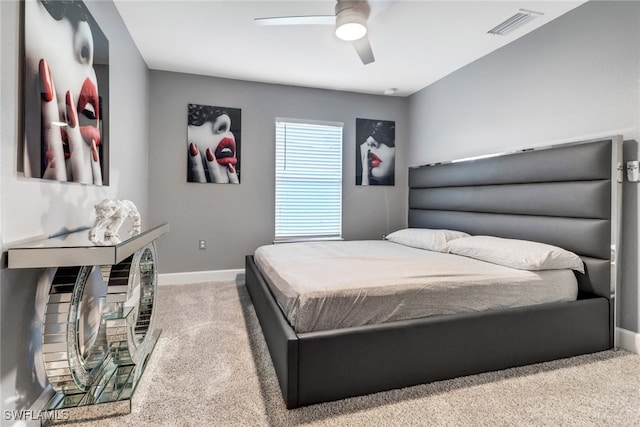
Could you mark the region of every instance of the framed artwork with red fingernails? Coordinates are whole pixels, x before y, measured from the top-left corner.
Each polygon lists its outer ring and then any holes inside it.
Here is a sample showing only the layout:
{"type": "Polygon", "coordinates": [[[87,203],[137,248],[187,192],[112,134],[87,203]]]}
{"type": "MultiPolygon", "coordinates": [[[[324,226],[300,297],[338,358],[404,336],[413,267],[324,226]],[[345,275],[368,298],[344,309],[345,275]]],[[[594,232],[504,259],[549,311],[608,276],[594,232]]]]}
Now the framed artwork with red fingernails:
{"type": "Polygon", "coordinates": [[[187,182],[205,183],[240,184],[241,109],[224,107],[196,104],[188,104],[187,139],[187,182]]]}
{"type": "Polygon", "coordinates": [[[356,118],[356,185],[368,186],[369,185],[382,185],[391,186],[395,185],[395,121],[367,119],[356,118]]]}
{"type": "Polygon", "coordinates": [[[83,2],[76,0],[26,0],[22,5],[24,49],[22,75],[24,131],[19,152],[18,171],[28,178],[37,178],[93,185],[109,185],[108,102],[109,72],[109,49],[108,40],[83,2]]]}

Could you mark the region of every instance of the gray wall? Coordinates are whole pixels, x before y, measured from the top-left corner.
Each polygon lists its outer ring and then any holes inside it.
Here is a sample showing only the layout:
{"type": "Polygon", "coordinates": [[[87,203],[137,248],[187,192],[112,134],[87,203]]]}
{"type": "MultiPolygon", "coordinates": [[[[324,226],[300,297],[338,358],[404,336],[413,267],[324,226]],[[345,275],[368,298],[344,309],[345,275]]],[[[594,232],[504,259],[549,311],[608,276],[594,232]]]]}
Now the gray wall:
{"type": "Polygon", "coordinates": [[[109,187],[98,187],[21,178],[17,173],[18,141],[21,134],[19,127],[19,38],[20,18],[18,1],[0,1],[0,59],[1,88],[0,97],[0,171],[1,177],[0,242],[3,258],[0,274],[1,331],[2,341],[0,366],[2,410],[27,409],[40,394],[45,384],[41,365],[33,361],[40,353],[40,328],[34,321],[36,310],[43,301],[36,302],[36,284],[43,270],[37,269],[10,270],[6,269],[6,249],[20,241],[53,235],[65,230],[91,225],[94,204],[106,197],[127,198],[136,203],[146,221],[148,209],[148,197],[147,190],[149,141],[148,134],[148,70],[112,2],[84,1],[110,42],[110,151],[111,175],[109,187]]]}
{"type": "MultiPolygon", "coordinates": [[[[624,149],[625,161],[637,159],[640,121],[640,2],[589,2],[552,22],[435,83],[409,98],[410,124],[409,165],[416,165],[476,155],[544,145],[553,142],[586,139],[602,135],[622,134],[627,140],[624,149]]],[[[638,315],[638,183],[624,182],[622,278],[619,300],[622,311],[619,325],[628,330],[640,331],[638,315]]]]}
{"type": "Polygon", "coordinates": [[[287,86],[266,84],[158,71],[151,71],[150,102],[150,217],[152,222],[170,222],[170,236],[158,242],[159,271],[163,273],[233,269],[244,268],[244,255],[253,253],[258,246],[272,243],[274,235],[275,117],[281,117],[344,122],[343,177],[343,236],[347,239],[379,239],[381,235],[406,226],[407,146],[408,142],[407,103],[406,98],[367,95],[287,86]],[[186,183],[186,157],[187,103],[195,103],[242,109],[241,152],[241,185],[186,183]],[[364,187],[355,185],[355,122],[356,118],[396,120],[396,185],[391,187],[364,187]],[[207,250],[198,250],[199,239],[207,240],[207,250]]]}
{"type": "MultiPolygon", "coordinates": [[[[630,140],[639,140],[640,4],[633,2],[590,2],[538,30],[451,75],[407,99],[271,85],[147,70],[112,2],[84,0],[110,42],[111,186],[104,188],[23,179],[16,172],[19,125],[19,10],[17,1],[0,1],[0,189],[0,246],[4,257],[0,274],[0,316],[2,341],[0,365],[2,410],[29,408],[44,387],[44,381],[33,361],[39,350],[39,329],[33,324],[36,308],[36,283],[43,270],[7,270],[5,250],[20,241],[89,225],[92,205],[105,197],[129,198],[137,204],[147,223],[170,222],[171,232],[158,243],[161,273],[242,268],[244,255],[272,241],[274,222],[274,117],[286,117],[345,122],[343,236],[348,239],[375,239],[406,224],[406,166],[619,132],[630,140]],[[186,106],[189,102],[242,108],[242,181],[241,185],[186,184],[186,106]],[[355,187],[355,117],[395,120],[397,125],[396,187],[355,187]],[[198,239],[208,240],[208,250],[197,250],[198,239]]],[[[621,327],[634,331],[640,331],[638,315],[638,185],[625,183],[622,309],[621,327]]],[[[625,160],[638,158],[638,144],[633,141],[625,143],[625,160]]]]}

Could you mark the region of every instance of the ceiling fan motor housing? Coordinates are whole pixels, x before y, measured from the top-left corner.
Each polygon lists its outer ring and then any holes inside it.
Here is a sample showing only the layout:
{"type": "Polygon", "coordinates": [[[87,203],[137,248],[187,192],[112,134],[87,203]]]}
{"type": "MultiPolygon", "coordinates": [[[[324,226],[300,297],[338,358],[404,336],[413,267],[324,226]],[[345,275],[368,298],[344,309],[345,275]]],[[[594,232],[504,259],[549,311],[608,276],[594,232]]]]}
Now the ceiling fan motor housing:
{"type": "Polygon", "coordinates": [[[356,40],[362,37],[366,34],[367,20],[370,13],[370,7],[367,1],[360,0],[360,1],[343,0],[337,2],[335,7],[336,23],[336,34],[340,38],[346,40],[356,40]],[[351,27],[358,27],[359,31],[356,31],[353,35],[341,33],[342,30],[350,26],[351,27]]]}

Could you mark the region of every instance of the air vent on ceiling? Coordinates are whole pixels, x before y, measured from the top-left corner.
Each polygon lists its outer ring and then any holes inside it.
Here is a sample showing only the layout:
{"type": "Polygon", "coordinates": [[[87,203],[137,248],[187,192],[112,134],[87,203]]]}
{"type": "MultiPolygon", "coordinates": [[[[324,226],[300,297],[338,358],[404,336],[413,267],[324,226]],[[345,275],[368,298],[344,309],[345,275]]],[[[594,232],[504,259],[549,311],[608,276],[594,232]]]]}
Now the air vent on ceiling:
{"type": "Polygon", "coordinates": [[[519,12],[514,15],[487,32],[490,34],[499,35],[504,35],[508,34],[539,16],[544,14],[542,13],[524,9],[519,9],[519,12]]]}

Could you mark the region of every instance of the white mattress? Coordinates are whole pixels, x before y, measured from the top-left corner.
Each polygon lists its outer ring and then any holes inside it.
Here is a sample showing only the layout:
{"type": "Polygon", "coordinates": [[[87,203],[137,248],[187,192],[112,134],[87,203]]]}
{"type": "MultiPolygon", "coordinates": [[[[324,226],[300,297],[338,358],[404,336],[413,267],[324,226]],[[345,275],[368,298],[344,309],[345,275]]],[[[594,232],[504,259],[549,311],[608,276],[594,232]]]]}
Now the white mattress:
{"type": "Polygon", "coordinates": [[[570,270],[527,271],[514,269],[461,256],[413,248],[386,241],[342,241],[293,243],[263,246],[257,249],[254,257],[278,303],[296,332],[320,331],[439,315],[443,315],[575,300],[578,289],[574,273],[570,270]]]}

